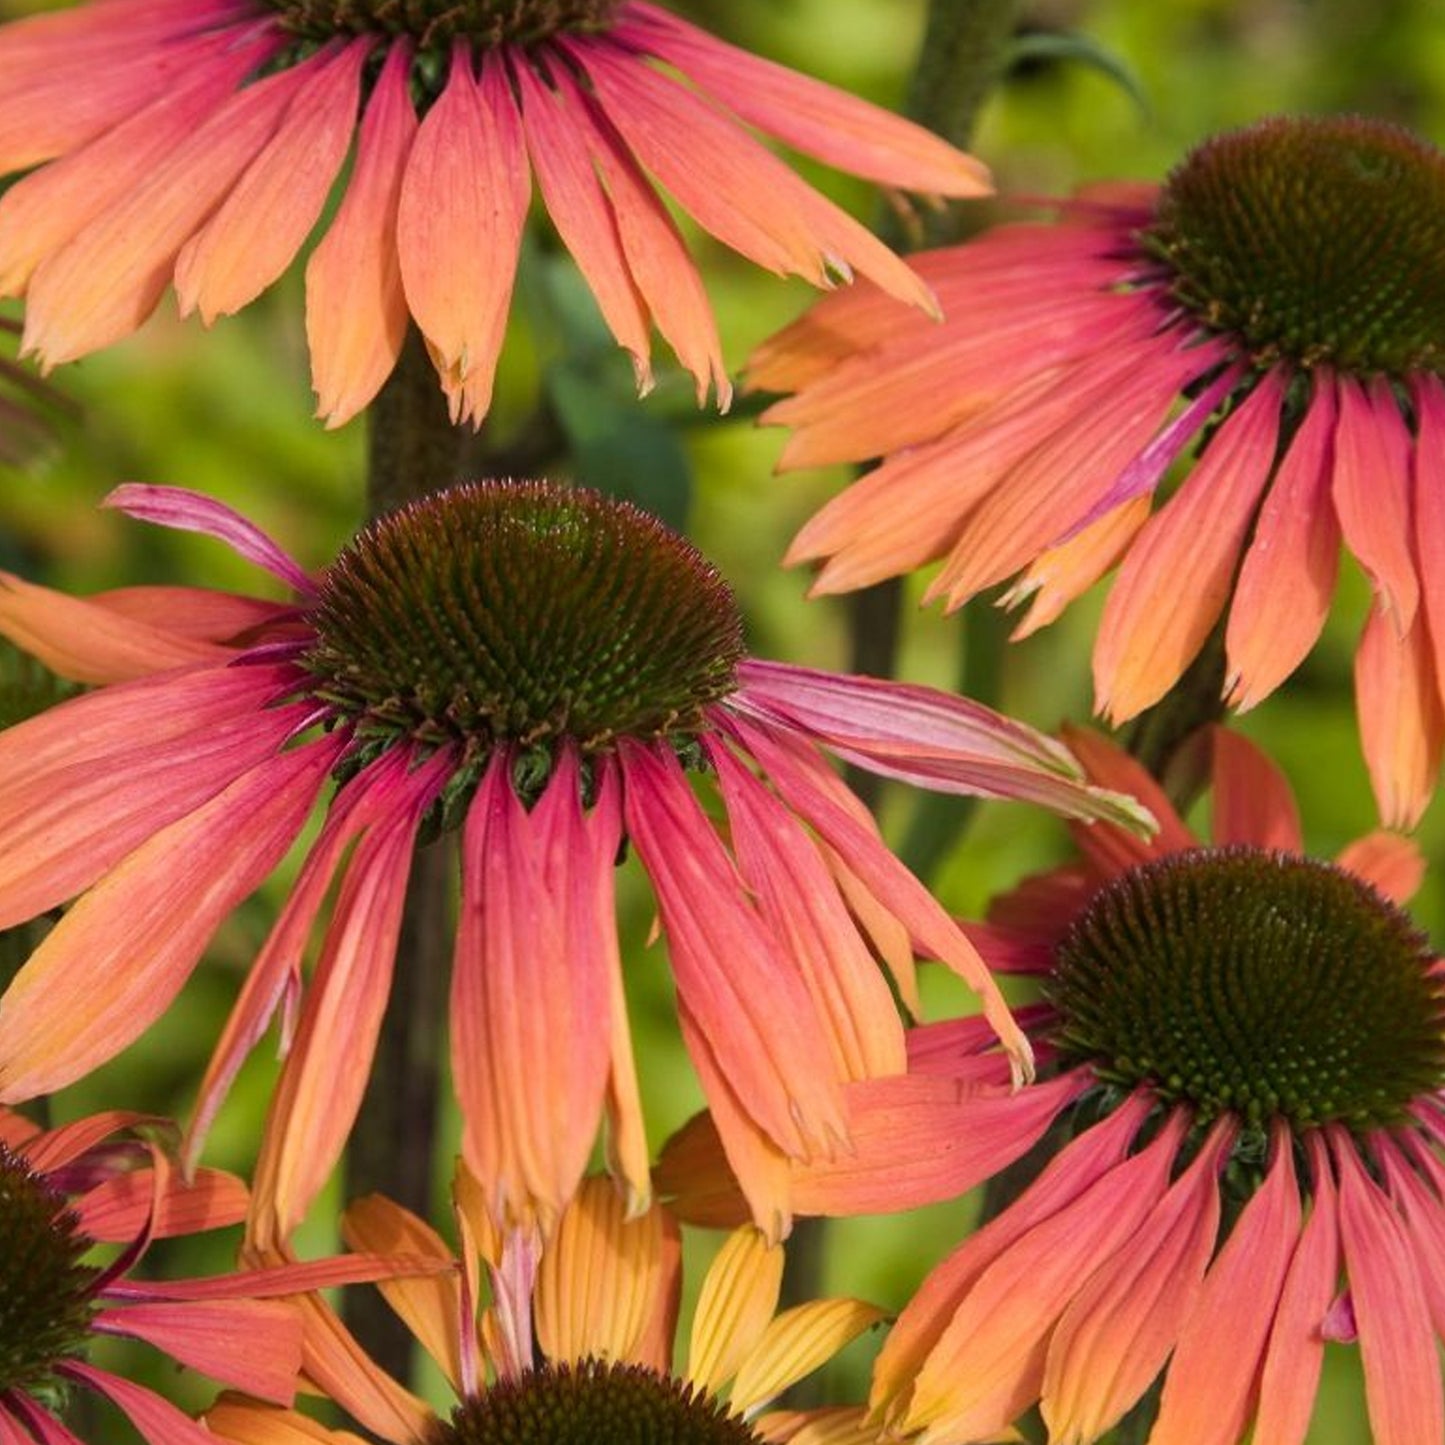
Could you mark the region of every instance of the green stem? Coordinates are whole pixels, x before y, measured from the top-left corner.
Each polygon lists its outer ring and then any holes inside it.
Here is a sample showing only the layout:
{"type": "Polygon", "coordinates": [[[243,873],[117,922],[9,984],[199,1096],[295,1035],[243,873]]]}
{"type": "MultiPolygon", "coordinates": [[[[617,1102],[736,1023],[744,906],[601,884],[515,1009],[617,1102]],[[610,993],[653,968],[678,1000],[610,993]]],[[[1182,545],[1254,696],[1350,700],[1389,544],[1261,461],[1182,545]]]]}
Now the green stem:
{"type": "Polygon", "coordinates": [[[1200,780],[1191,769],[1187,777],[1172,773],[1171,766],[1184,742],[1201,726],[1218,721],[1225,715],[1224,688],[1226,664],[1223,622],[1219,624],[1174,687],[1157,703],[1137,716],[1129,726],[1124,745],[1156,778],[1164,782],[1175,806],[1186,807],[1200,780]]]}

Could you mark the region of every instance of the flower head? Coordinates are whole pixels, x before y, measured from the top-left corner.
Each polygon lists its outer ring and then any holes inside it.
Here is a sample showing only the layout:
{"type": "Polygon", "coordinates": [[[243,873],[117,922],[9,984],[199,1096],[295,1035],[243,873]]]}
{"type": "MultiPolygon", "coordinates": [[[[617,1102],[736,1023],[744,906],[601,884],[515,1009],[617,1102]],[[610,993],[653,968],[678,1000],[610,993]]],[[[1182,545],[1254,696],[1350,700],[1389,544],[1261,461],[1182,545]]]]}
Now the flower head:
{"type": "Polygon", "coordinates": [[[725,405],[731,391],[702,284],[654,181],[708,232],[767,269],[828,285],[856,270],[910,303],[933,307],[924,284],[860,225],[819,196],[748,133],[749,124],[829,163],[890,185],[936,195],[976,195],[988,189],[985,169],[920,128],[803,76],[727,45],[643,0],[96,0],[0,28],[0,173],[33,168],[0,202],[0,294],[27,296],[26,347],[52,366],[125,337],[148,317],[173,279],[182,309],[210,320],[243,308],[282,273],[318,222],[356,134],[355,160],[341,205],[307,267],[307,328],[320,413],[336,425],[365,407],[396,364],[410,319],[424,336],[454,414],[478,423],[488,410],[533,182],[561,240],[577,261],[611,331],[632,356],[640,388],[651,386],[650,337],[654,325],[696,379],[700,400],[711,385],[725,405]]]}
{"type": "Polygon", "coordinates": [[[159,1121],[116,1111],[44,1131],[10,1110],[0,1109],[0,1436],[16,1442],[74,1440],[54,1415],[78,1386],[105,1396],[130,1417],[151,1445],[192,1445],[209,1437],[167,1400],[88,1359],[95,1341],[112,1336],[144,1341],[217,1380],[279,1403],[290,1403],[302,1361],[302,1326],[293,1309],[274,1296],[307,1287],[307,1275],[244,1274],[164,1283],[130,1276],[152,1239],[192,1233],[237,1221],[246,1213],[246,1189],[233,1177],[206,1169],[184,1186],[167,1169],[164,1155],[147,1135],[159,1121]],[[107,1264],[90,1263],[91,1249],[106,1241],[124,1246],[107,1264]]]}
{"type": "MultiPolygon", "coordinates": [[[[1445,1429],[1436,1339],[1445,1329],[1445,966],[1398,906],[1421,881],[1420,855],[1400,836],[1378,833],[1349,846],[1332,864],[1303,856],[1298,817],[1284,780],[1248,742],[1214,730],[1212,844],[1199,843],[1136,764],[1099,739],[1074,740],[1093,777],[1146,795],[1162,826],[1148,845],[1106,826],[1079,835],[1084,860],[1027,881],[998,902],[977,938],[991,962],[1038,978],[1045,998],[1019,1014],[1039,1056],[1042,1083],[1011,1098],[992,1050],[973,1021],[922,1027],[909,1036],[910,1077],[856,1086],[855,1153],[843,1166],[807,1166],[795,1206],[834,1214],[937,1200],[982,1182],[1055,1131],[1043,1174],[935,1270],[904,1311],[879,1358],[871,1401],[875,1416],[926,1445],[988,1438],[1037,1402],[1056,1445],[1097,1440],[1164,1375],[1151,1445],[1231,1445],[1304,1441],[1326,1341],[1359,1341],[1373,1435],[1383,1445],[1422,1445],[1445,1429]]],[[[665,1151],[661,1185],[680,1189],[683,1217],[724,1217],[726,1200],[701,1129],[665,1151]]]]}
{"type": "MultiPolygon", "coordinates": [[[[464,1175],[456,1192],[464,1247],[460,1273],[380,1286],[397,1312],[435,1359],[458,1396],[451,1413],[439,1418],[378,1371],[322,1306],[311,1312],[317,1349],[336,1364],[326,1388],[359,1422],[393,1445],[486,1445],[545,1440],[552,1445],[625,1445],[665,1441],[680,1445],[754,1445],[791,1439],[802,1428],[816,1445],[845,1438],[859,1445],[875,1440],[857,1408],[762,1413],[771,1400],[882,1319],[882,1312],[857,1300],[828,1298],[778,1312],[784,1250],[749,1225],[729,1236],[704,1277],[684,1366],[674,1366],[674,1340],[682,1286],[679,1230],[661,1205],[632,1218],[609,1180],[590,1177],[564,1209],[553,1237],[540,1248],[521,1231],[502,1239],[493,1232],[478,1185],[464,1175]],[[476,1311],[485,1271],[493,1302],[476,1311]]],[[[449,1248],[427,1225],[389,1201],[374,1195],[349,1209],[342,1228],[362,1248],[452,1257],[449,1248]]],[[[298,1445],[302,1440],[335,1440],[286,1411],[225,1402],[206,1416],[210,1430],[242,1445],[298,1445]]]]}
{"type": "Polygon", "coordinates": [[[941,329],[885,318],[876,293],[830,299],[762,349],[752,367],[755,386],[797,392],[768,414],[795,427],[785,465],[883,456],[883,464],[812,518],[793,544],[791,560],[824,559],[817,590],[841,591],[942,559],[928,593],[955,607],[982,589],[1015,577],[1005,602],[1033,601],[1017,636],[1035,630],[1118,563],[1093,659],[1098,709],[1118,723],[1158,700],[1178,679],[1224,613],[1227,699],[1245,709],[1271,693],[1319,637],[1334,590],[1341,539],[1372,580],[1375,595],[1356,659],[1357,700],[1366,761],[1385,821],[1408,826],[1428,802],[1445,734],[1445,471],[1445,334],[1439,325],[1445,284],[1445,157],[1416,137],[1385,123],[1357,118],[1274,119],[1203,143],[1158,188],[1099,188],[1062,207],[1060,224],[1018,224],[916,262],[950,313],[941,329]],[[1193,441],[1203,441],[1193,471],[1153,514],[1150,500],[1193,441]]]}
{"type": "Polygon", "coordinates": [[[868,814],[827,765],[819,745],[867,768],[934,788],[1027,799],[1072,814],[1140,822],[1133,802],[1087,787],[1065,749],[983,707],[926,690],[747,659],[731,592],[691,545],[629,506],[546,483],[479,483],[437,494],[369,526],[317,581],[235,513],[189,492],[127,486],[111,500],[137,517],[211,532],[282,577],[299,595],[288,605],[186,588],[133,589],[79,601],[8,577],[0,596],[0,628],[63,675],[102,686],[0,736],[0,927],[81,895],[0,999],[0,1099],[23,1100],[82,1074],[135,1039],[176,995],[219,922],[276,867],[333,779],[328,818],[241,993],[202,1087],[190,1158],[240,1063],[284,1003],[290,1046],[258,1162],[256,1243],[272,1243],[295,1227],[338,1155],[359,1103],[387,995],[410,859],[419,842],[455,825],[461,829],[461,898],[451,996],[453,1073],[466,1119],[465,1149],[501,1220],[554,1216],[580,1178],[605,1111],[614,1166],[643,1206],[649,1182],[613,912],[614,865],[625,839],[653,883],[676,981],[684,1036],[765,1227],[786,1227],[786,1159],[841,1146],[840,1082],[902,1068],[902,1033],[873,946],[912,999],[913,949],[945,961],[983,993],[987,1012],[1025,1074],[1028,1051],[971,944],[883,844],[868,814]],[[316,973],[302,1000],[301,966],[309,934],[339,878],[316,973]],[[693,782],[726,814],[726,834],[709,818],[693,782]]]}

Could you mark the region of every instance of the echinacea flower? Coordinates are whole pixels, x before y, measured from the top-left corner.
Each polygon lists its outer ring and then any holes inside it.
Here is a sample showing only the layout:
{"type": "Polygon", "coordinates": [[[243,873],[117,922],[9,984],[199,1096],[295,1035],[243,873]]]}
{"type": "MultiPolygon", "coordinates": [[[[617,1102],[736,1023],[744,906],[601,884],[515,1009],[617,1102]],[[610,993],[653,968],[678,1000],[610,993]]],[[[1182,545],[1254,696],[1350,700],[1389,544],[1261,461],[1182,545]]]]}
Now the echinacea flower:
{"type": "Polygon", "coordinates": [[[1005,602],[1033,601],[1017,636],[1039,628],[1118,563],[1093,656],[1097,708],[1115,723],[1136,715],[1174,685],[1225,613],[1226,697],[1239,708],[1253,707],[1293,671],[1319,637],[1335,588],[1341,542],[1369,576],[1375,593],[1354,665],[1362,744],[1383,819],[1411,826],[1429,800],[1445,734],[1445,310],[1445,157],[1417,137],[1384,122],[1339,117],[1274,119],[1209,140],[1190,154],[1161,187],[1097,188],[1060,207],[1060,224],[1017,224],[914,261],[948,312],[942,327],[921,326],[865,290],[827,300],[761,350],[750,368],[753,386],[795,393],[767,414],[795,428],[782,458],[787,467],[880,457],[884,463],[816,514],[791,545],[791,561],[824,559],[815,590],[843,591],[941,559],[927,595],[956,607],[981,590],[1016,577],[1005,602]],[[1202,438],[1198,461],[1160,508],[1150,507],[1173,462],[1202,438]]]}
{"type": "Polygon", "coordinates": [[[649,1181],[613,914],[614,863],[625,840],[651,879],[670,953],[685,1040],[766,1228],[786,1228],[786,1159],[844,1146],[839,1082],[903,1067],[902,1031],[870,939],[912,999],[912,949],[943,960],[977,988],[1022,1077],[1028,1049],[967,939],[890,851],[820,752],[931,788],[1027,799],[1071,815],[1141,823],[1134,802],[1087,787],[1063,747],[982,707],[931,690],[748,659],[728,586],[689,544],[634,507],[543,482],[473,484],[434,495],[370,525],[315,582],[272,541],[224,506],[176,489],[124,486],[110,502],[137,517],[218,536],[296,589],[294,605],[186,588],[133,588],[80,601],[7,576],[0,591],[0,629],[62,675],[102,687],[0,735],[0,928],[81,894],[0,1000],[0,1100],[21,1101],[81,1075],[137,1038],[178,992],[218,924],[279,863],[334,778],[329,815],[245,984],[202,1085],[190,1159],[232,1077],[283,1003],[290,1039],[256,1173],[258,1246],[289,1235],[335,1162],[356,1112],[388,993],[405,886],[418,839],[461,826],[461,899],[451,997],[452,1070],[466,1121],[465,1150],[501,1219],[553,1215],[579,1182],[605,1110],[614,1164],[641,1207],[649,1181]],[[313,982],[300,1002],[306,942],[335,882],[337,890],[313,982]],[[724,837],[693,791],[697,779],[727,818],[724,837]]]}
{"type": "MultiPolygon", "coordinates": [[[[1015,1161],[1054,1128],[1057,1142],[1041,1175],[933,1272],[901,1314],[876,1364],[873,1414],[921,1445],[985,1440],[1038,1402],[1053,1445],[1096,1441],[1164,1375],[1153,1445],[1303,1445],[1327,1340],[1357,1340],[1376,1445],[1428,1445],[1445,1437],[1438,1344],[1445,1328],[1445,967],[1399,906],[1423,875],[1421,856],[1402,836],[1375,832],[1327,863],[1303,856],[1299,821],[1286,782],[1249,742],[1213,730],[1212,844],[1200,845],[1138,765],[1101,739],[1071,738],[1094,779],[1139,793],[1162,825],[1150,844],[1106,826],[1076,832],[1085,860],[1028,880],[996,905],[978,938],[991,963],[1038,977],[1046,1000],[1019,1012],[1039,1056],[1042,1083],[1011,1097],[1002,1064],[974,1020],[926,1026],[911,1032],[909,1077],[869,1081],[851,1158],[808,1167],[795,1204],[831,1214],[910,1206],[963,1192],[1015,1161]]],[[[658,1179],[683,1190],[682,1217],[721,1214],[715,1148],[693,1125],[658,1179]]]]}
{"type": "MultiPolygon", "coordinates": [[[[535,1241],[494,1236],[477,1184],[463,1176],[456,1195],[464,1242],[460,1272],[381,1284],[385,1297],[439,1366],[458,1398],[448,1417],[439,1417],[373,1366],[324,1306],[312,1309],[313,1331],[330,1345],[327,1391],[363,1425],[390,1445],[653,1445],[755,1445],[793,1440],[800,1445],[871,1445],[878,1433],[862,1425],[858,1407],[763,1413],[768,1402],[882,1319],[882,1311],[855,1299],[822,1299],[778,1312],[784,1250],[747,1225],[729,1237],[706,1273],[693,1320],[685,1366],[674,1366],[674,1345],[681,1290],[680,1231],[661,1205],[632,1218],[610,1180],[587,1178],[538,1255],[535,1241]],[[478,1314],[484,1267],[491,1284],[492,1305],[478,1314]]],[[[371,1196],[348,1209],[342,1231],[358,1247],[451,1259],[451,1250],[428,1225],[384,1198],[371,1196]]],[[[298,1445],[341,1440],[287,1410],[224,1400],[205,1417],[215,1435],[242,1445],[298,1445]]]]}
{"type": "Polygon", "coordinates": [[[283,272],[316,226],[357,135],[345,198],[307,267],[307,327],[320,413],[336,425],[365,407],[396,364],[410,319],[423,333],[454,414],[478,423],[488,410],[534,178],[543,204],[645,388],[651,385],[650,334],[654,325],[696,380],[700,400],[711,385],[725,405],[731,390],[702,283],[655,184],[717,239],[769,270],[826,286],[857,271],[911,304],[934,307],[924,284],[868,231],[805,184],[748,131],[750,125],[846,171],[904,189],[945,197],[984,194],[988,175],[980,164],[910,122],[718,40],[645,0],[97,0],[0,28],[0,174],[35,168],[0,200],[0,294],[26,296],[26,347],[48,366],[86,354],[134,332],[174,280],[181,308],[208,321],[246,306],[283,272]]]}
{"type": "MultiPolygon", "coordinates": [[[[161,1148],[146,1137],[161,1121],[134,1114],[109,1111],[45,1131],[11,1110],[0,1108],[0,1437],[9,1445],[79,1445],[62,1420],[66,1400],[78,1387],[92,1391],[117,1405],[151,1445],[207,1445],[214,1438],[161,1395],[89,1360],[95,1342],[116,1337],[142,1341],[216,1380],[282,1406],[292,1401],[303,1361],[303,1320],[297,1309],[281,1297],[349,1281],[372,1280],[392,1267],[367,1255],[175,1282],[135,1278],[132,1272],[153,1239],[189,1234],[237,1222],[247,1211],[247,1191],[238,1179],[206,1169],[185,1185],[172,1176],[161,1148]],[[108,1263],[86,1262],[93,1245],[121,1244],[108,1263]]],[[[434,1261],[401,1259],[397,1266],[434,1270],[434,1261]]]]}

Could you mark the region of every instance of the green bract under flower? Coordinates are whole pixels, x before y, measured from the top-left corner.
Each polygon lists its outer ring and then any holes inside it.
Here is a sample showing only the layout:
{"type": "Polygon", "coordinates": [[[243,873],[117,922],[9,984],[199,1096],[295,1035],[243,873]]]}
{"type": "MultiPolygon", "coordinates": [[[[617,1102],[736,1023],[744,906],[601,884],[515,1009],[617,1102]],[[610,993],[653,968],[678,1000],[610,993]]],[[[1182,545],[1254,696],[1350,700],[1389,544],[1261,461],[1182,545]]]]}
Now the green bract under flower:
{"type": "Polygon", "coordinates": [[[314,691],[366,738],[460,746],[471,760],[486,756],[499,744],[535,751],[569,739],[585,754],[608,749],[620,739],[685,741],[702,726],[704,707],[732,691],[742,650],[741,622],[729,587],[692,545],[631,505],[546,483],[462,486],[416,503],[373,524],[342,553],[328,574],[311,619],[318,637],[300,661],[315,677],[314,691]]]}
{"type": "Polygon", "coordinates": [[[1102,1078],[1129,1087],[1144,1083],[1168,1100],[1189,1104],[1204,1121],[1229,1111],[1254,1127],[1280,1116],[1299,1129],[1337,1121],[1357,1131],[1400,1124],[1411,1101],[1438,1090],[1445,1081],[1445,1004],[1428,946],[1406,915],[1352,875],[1325,863],[1256,847],[1182,852],[1134,868],[1096,895],[1059,945],[1050,992],[1063,1017],[1060,1042],[1066,1054],[1088,1062],[1102,1078]]]}
{"type": "Polygon", "coordinates": [[[1208,141],[1191,153],[1171,175],[1160,196],[1156,219],[1141,241],[1173,271],[1172,295],[1207,327],[1239,338],[1257,364],[1329,365],[1358,374],[1439,370],[1445,357],[1445,155],[1396,125],[1359,117],[1276,118],[1208,141]]]}
{"type": "Polygon", "coordinates": [[[589,1359],[577,1365],[551,1364],[499,1383],[460,1405],[450,1421],[436,1432],[434,1445],[758,1445],[760,1437],[716,1397],[689,1384],[641,1366],[589,1359]]]}
{"type": "Polygon", "coordinates": [[[446,45],[456,38],[469,39],[476,47],[537,43],[560,33],[594,31],[606,27],[621,0],[271,0],[272,7],[283,16],[286,27],[305,39],[323,41],[333,36],[375,33],[410,36],[423,49],[446,45]]]}
{"type": "Polygon", "coordinates": [[[58,1363],[84,1354],[92,1308],[88,1288],[93,1272],[80,1262],[89,1245],[59,1197],[17,1156],[0,1143],[0,1396],[19,1391],[51,1403],[64,1392],[53,1371],[58,1363]]]}

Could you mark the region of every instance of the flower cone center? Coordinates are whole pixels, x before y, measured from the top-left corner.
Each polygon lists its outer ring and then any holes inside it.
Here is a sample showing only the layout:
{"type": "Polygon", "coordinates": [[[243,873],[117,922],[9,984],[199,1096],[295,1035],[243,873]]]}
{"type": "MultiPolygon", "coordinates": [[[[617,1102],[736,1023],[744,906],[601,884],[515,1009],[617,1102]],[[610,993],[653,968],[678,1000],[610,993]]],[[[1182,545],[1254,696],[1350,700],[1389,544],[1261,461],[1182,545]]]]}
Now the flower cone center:
{"type": "Polygon", "coordinates": [[[443,46],[458,38],[468,39],[479,49],[511,44],[530,45],[560,33],[605,29],[621,0],[341,0],[271,0],[287,28],[304,39],[323,41],[337,35],[380,34],[411,37],[421,49],[443,46]]]}
{"type": "Polygon", "coordinates": [[[441,1426],[431,1445],[759,1445],[760,1437],[713,1395],[642,1366],[590,1359],[575,1365],[547,1365],[511,1381],[502,1381],[459,1406],[448,1424],[441,1426]]]}
{"type": "Polygon", "coordinates": [[[588,492],[541,483],[476,483],[436,494],[375,522],[344,551],[328,573],[312,618],[317,637],[301,664],[315,676],[313,690],[367,739],[461,745],[472,760],[503,744],[544,752],[566,738],[586,754],[608,749],[622,738],[684,742],[702,727],[705,706],[732,691],[742,649],[741,622],[729,587],[689,543],[634,507],[588,492]]]}
{"type": "Polygon", "coordinates": [[[91,1242],[78,1231],[74,1216],[65,1211],[64,1202],[17,1156],[0,1143],[0,1396],[14,1390],[51,1401],[63,1393],[53,1371],[56,1364],[84,1353],[92,1309],[87,1287],[93,1272],[79,1262],[91,1242]]]}
{"type": "Polygon", "coordinates": [[[1280,1116],[1298,1129],[1338,1121],[1357,1131],[1400,1124],[1410,1103],[1445,1083],[1445,1000],[1426,941],[1403,913],[1355,877],[1331,865],[1278,852],[1243,847],[1180,853],[1136,867],[1096,895],[1059,945],[1049,993],[1062,1014],[1061,1046],[1107,1080],[1129,1087],[1144,1083],[1169,1100],[1189,1104],[1205,1120],[1229,1111],[1254,1127],[1280,1116]]]}
{"type": "Polygon", "coordinates": [[[1260,366],[1282,359],[1304,367],[1325,363],[1360,375],[1440,368],[1445,358],[1445,156],[1420,138],[1388,123],[1357,117],[1277,118],[1214,138],[1193,151],[1170,176],[1142,244],[1169,267],[1173,295],[1211,330],[1232,335],[1260,366]]]}

